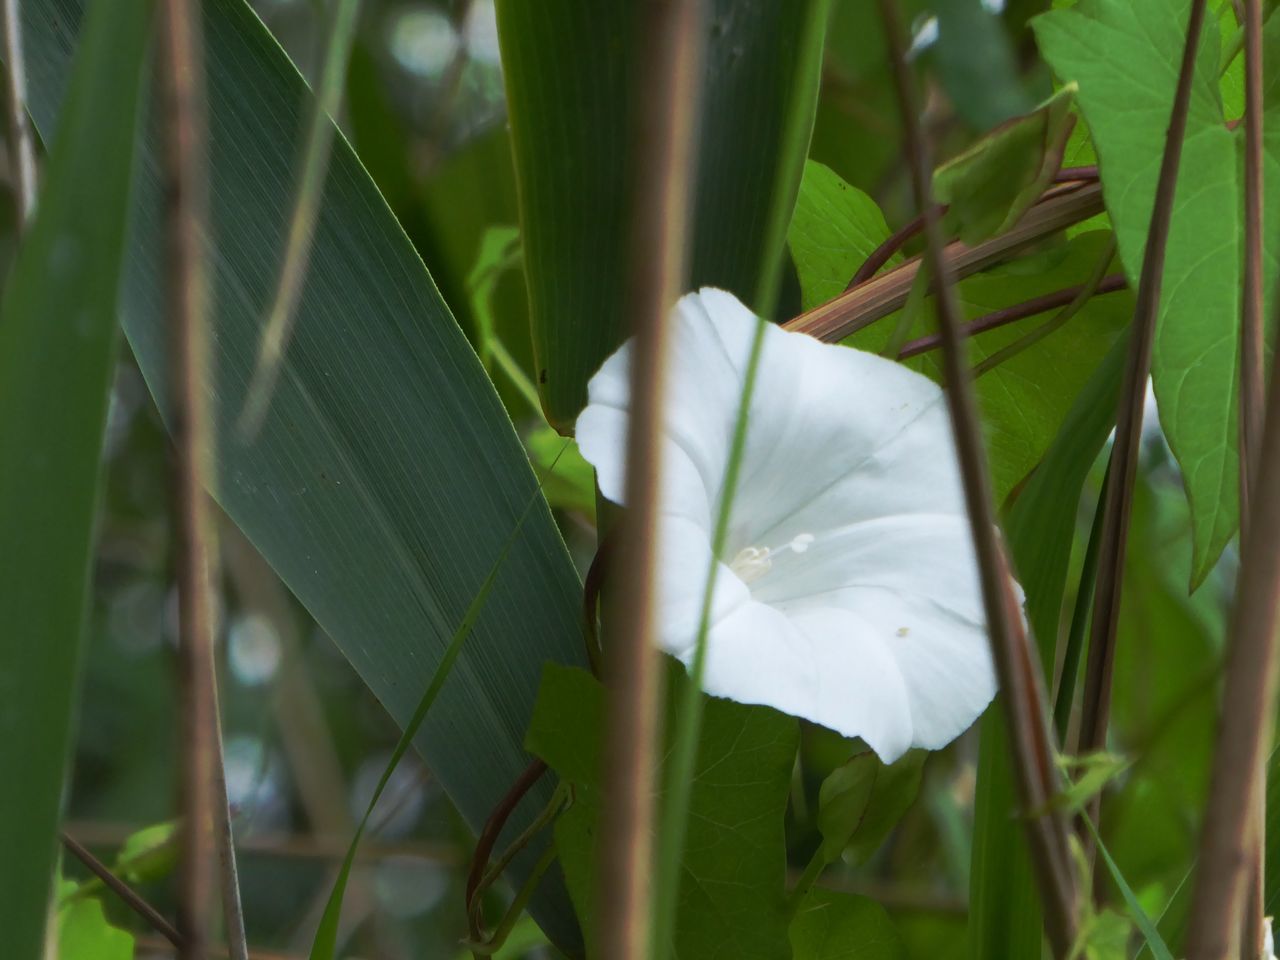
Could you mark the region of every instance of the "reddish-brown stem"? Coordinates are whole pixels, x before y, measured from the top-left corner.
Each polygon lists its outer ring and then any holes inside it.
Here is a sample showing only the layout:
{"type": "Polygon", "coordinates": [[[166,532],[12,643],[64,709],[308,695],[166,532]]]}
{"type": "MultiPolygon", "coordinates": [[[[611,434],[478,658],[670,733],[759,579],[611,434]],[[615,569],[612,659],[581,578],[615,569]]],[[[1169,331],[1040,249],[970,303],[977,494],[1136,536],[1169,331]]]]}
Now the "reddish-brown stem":
{"type": "Polygon", "coordinates": [[[62,845],[73,855],[127,906],[180,951],[183,947],[181,935],[161,913],[69,834],[63,830],[61,837],[62,845]]]}
{"type": "MultiPolygon", "coordinates": [[[[945,248],[945,258],[950,277],[961,279],[1003,261],[1044,238],[1104,211],[1101,184],[1094,182],[1068,185],[1069,190],[1049,194],[1029,210],[1009,231],[973,246],[954,241],[945,248]]],[[[836,342],[903,307],[920,266],[920,258],[913,258],[786,322],[784,329],[805,333],[827,342],[836,342]]]]}
{"type": "Polygon", "coordinates": [[[641,56],[636,70],[642,95],[635,104],[636,126],[632,152],[633,183],[627,313],[632,331],[631,400],[627,437],[626,512],[619,523],[617,568],[624,571],[605,624],[609,637],[604,666],[608,693],[599,869],[600,911],[596,920],[599,954],[612,960],[641,960],[648,956],[653,899],[654,772],[659,740],[660,665],[654,638],[654,596],[657,561],[655,536],[662,446],[660,442],[670,339],[669,310],[685,284],[687,242],[704,19],[702,0],[648,0],[637,7],[641,56]]]}
{"type": "MultiPolygon", "coordinates": [[[[924,215],[917,215],[884,240],[867,258],[855,273],[845,290],[849,291],[870,279],[908,242],[922,231],[924,224],[924,215]]],[[[948,207],[939,204],[936,208],[936,215],[942,216],[948,207]]]]}
{"type": "MultiPolygon", "coordinates": [[[[923,215],[917,215],[884,240],[866,259],[856,272],[846,288],[846,293],[870,279],[908,242],[920,233],[924,225],[923,215]]],[[[1059,184],[1095,181],[1099,179],[1098,168],[1094,166],[1063,168],[1054,176],[1054,182],[1059,184]]],[[[936,205],[935,212],[940,218],[949,208],[945,205],[936,205]]]]}
{"type": "MultiPolygon", "coordinates": [[[[1259,853],[1255,844],[1254,813],[1262,801],[1260,771],[1272,738],[1276,708],[1277,643],[1280,638],[1280,549],[1280,496],[1256,497],[1248,536],[1244,540],[1225,671],[1223,705],[1213,759],[1211,786],[1204,818],[1186,950],[1188,960],[1237,960],[1250,878],[1259,853]]],[[[1257,489],[1275,491],[1280,485],[1280,352],[1273,360],[1272,381],[1265,409],[1265,425],[1257,457],[1257,489]]]]}
{"type": "MultiPolygon", "coordinates": [[[[964,325],[963,333],[966,338],[998,328],[1041,313],[1068,305],[1085,289],[1085,285],[1078,285],[1046,294],[985,314],[964,325]]],[[[907,342],[899,354],[899,359],[907,359],[933,350],[941,346],[941,336],[930,335],[907,342]]],[[[1121,273],[1106,276],[1098,285],[1095,295],[1101,295],[1127,289],[1127,280],[1121,273]]]]}
{"type": "Polygon", "coordinates": [[[207,351],[205,258],[202,243],[207,213],[207,185],[204,179],[206,129],[200,11],[194,0],[166,0],[161,5],[159,88],[163,112],[166,249],[169,255],[167,301],[170,348],[171,426],[175,450],[175,496],[176,558],[180,621],[179,678],[183,756],[178,928],[182,934],[184,959],[201,960],[208,954],[216,860],[213,826],[216,802],[216,709],[212,676],[214,617],[212,565],[216,562],[212,522],[203,485],[208,473],[210,434],[205,385],[207,351]]]}
{"type": "Polygon", "coordinates": [[[1060,168],[1054,177],[1054,182],[1059,183],[1078,181],[1095,181],[1100,178],[1099,169],[1096,164],[1080,166],[1060,168]]]}
{"type": "Polygon", "coordinates": [[[1043,682],[1021,619],[1008,568],[998,540],[993,502],[974,388],[958,320],[959,312],[944,253],[939,220],[930,196],[928,149],[920,130],[913,76],[905,61],[902,23],[894,0],[879,0],[893,71],[917,206],[924,212],[925,254],[937,286],[935,308],[941,335],[949,407],[979,570],[992,651],[1009,719],[1010,747],[1023,810],[1043,812],[1025,819],[1050,942],[1055,956],[1064,959],[1075,945],[1078,924],[1076,882],[1068,850],[1066,825],[1060,816],[1047,810],[1058,785],[1043,682]]]}
{"type": "Polygon", "coordinates": [[[487,819],[474,847],[465,887],[465,901],[469,918],[474,918],[470,931],[473,941],[481,938],[482,915],[478,904],[473,906],[483,876],[499,837],[516,807],[548,769],[541,759],[535,759],[521,774],[504,795],[487,819]]]}
{"type": "MultiPolygon", "coordinates": [[[[1079,734],[1079,753],[1087,753],[1103,748],[1108,724],[1113,663],[1132,498],[1135,484],[1145,398],[1161,292],[1166,250],[1190,99],[1195,59],[1205,11],[1205,0],[1192,0],[1186,39],[1164,147],[1135,306],[1128,357],[1123,382],[1111,463],[1111,481],[1107,487],[1079,734]]],[[[1097,823],[1097,798],[1089,811],[1097,823]]],[[[1092,850],[1091,835],[1085,832],[1085,848],[1092,850]]]]}
{"type": "MultiPolygon", "coordinates": [[[[1255,498],[1257,462],[1265,400],[1263,255],[1264,219],[1264,145],[1263,140],[1264,96],[1262,0],[1243,0],[1244,63],[1245,67],[1244,260],[1240,340],[1239,467],[1240,534],[1242,543],[1249,537],[1250,519],[1255,498]]],[[[1242,956],[1258,957],[1263,954],[1264,892],[1264,856],[1266,837],[1265,765],[1259,764],[1255,770],[1254,803],[1249,813],[1252,833],[1249,843],[1253,853],[1241,939],[1242,956]]]]}

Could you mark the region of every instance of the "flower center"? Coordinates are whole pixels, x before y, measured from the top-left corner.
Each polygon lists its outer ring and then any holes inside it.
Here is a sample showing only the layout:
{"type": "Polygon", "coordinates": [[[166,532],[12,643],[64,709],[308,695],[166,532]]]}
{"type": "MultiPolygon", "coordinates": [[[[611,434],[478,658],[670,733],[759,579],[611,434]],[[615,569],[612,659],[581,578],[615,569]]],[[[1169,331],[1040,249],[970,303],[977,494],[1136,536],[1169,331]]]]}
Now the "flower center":
{"type": "Polygon", "coordinates": [[[754,546],[745,547],[736,554],[729,565],[734,574],[744,583],[749,584],[766,575],[772,568],[774,559],[788,552],[799,554],[805,553],[816,538],[811,533],[801,533],[783,546],[774,548],[754,546]]]}

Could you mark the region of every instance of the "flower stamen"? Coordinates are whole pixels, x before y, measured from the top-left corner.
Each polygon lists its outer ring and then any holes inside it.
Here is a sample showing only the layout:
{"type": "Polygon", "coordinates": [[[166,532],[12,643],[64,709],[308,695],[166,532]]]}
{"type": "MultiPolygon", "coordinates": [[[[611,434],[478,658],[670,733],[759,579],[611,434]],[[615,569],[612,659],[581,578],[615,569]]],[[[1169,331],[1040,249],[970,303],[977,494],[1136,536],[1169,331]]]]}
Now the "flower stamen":
{"type": "Polygon", "coordinates": [[[788,544],[776,548],[749,546],[739,551],[729,564],[731,570],[744,583],[749,584],[766,575],[772,568],[774,558],[789,551],[798,555],[807,551],[816,538],[810,533],[801,533],[793,538],[788,544]]]}

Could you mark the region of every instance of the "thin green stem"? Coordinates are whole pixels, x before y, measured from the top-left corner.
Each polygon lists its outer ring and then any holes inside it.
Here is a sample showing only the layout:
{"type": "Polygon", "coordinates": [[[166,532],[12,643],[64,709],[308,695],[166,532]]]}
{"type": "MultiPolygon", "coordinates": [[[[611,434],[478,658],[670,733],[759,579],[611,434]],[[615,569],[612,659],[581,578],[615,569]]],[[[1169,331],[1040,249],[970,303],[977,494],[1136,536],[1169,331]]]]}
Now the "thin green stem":
{"type": "Polygon", "coordinates": [[[570,788],[568,783],[562,782],[557,787],[542,811],[517,837],[494,863],[485,872],[474,890],[470,892],[468,908],[469,918],[473,924],[473,933],[478,930],[480,915],[479,909],[483,895],[496,881],[519,853],[526,848],[536,835],[555,819],[570,796],[570,788]]]}
{"type": "Polygon", "coordinates": [[[827,860],[824,854],[823,846],[819,845],[799,878],[788,899],[788,905],[790,912],[794,914],[809,891],[820,876],[827,865],[827,860]]]}
{"type": "Polygon", "coordinates": [[[1113,233],[1104,252],[1094,269],[1071,301],[1047,321],[992,354],[977,364],[974,369],[974,379],[979,377],[1039,342],[1062,327],[1080,311],[1099,291],[1106,274],[1107,269],[1115,255],[1116,241],[1113,233]]]}
{"type": "Polygon", "coordinates": [[[556,857],[555,845],[550,844],[535,864],[528,877],[518,891],[509,908],[491,939],[483,943],[470,945],[471,952],[478,956],[490,956],[496,953],[502,948],[525,909],[542,877],[556,857]]]}

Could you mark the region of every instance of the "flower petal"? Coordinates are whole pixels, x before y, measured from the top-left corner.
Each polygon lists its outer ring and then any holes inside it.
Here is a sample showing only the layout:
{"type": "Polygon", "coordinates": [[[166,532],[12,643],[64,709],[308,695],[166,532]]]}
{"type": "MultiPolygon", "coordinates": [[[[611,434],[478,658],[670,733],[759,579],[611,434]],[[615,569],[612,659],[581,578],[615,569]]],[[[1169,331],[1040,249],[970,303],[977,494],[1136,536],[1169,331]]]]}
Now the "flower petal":
{"type": "MultiPolygon", "coordinates": [[[[663,477],[663,511],[695,518],[714,516],[713,506],[724,475],[736,412],[742,390],[742,357],[731,358],[724,342],[697,295],[682,297],[673,313],[664,416],[663,477]]],[[[575,434],[584,457],[595,466],[601,493],[619,505],[625,502],[625,466],[626,434],[630,408],[630,366],[633,341],[628,341],[607,360],[588,385],[589,403],[577,422],[575,434]]],[[[739,314],[737,327],[749,340],[756,319],[734,300],[739,314]]]]}
{"type": "Polygon", "coordinates": [[[869,639],[882,646],[898,665],[905,685],[912,721],[914,746],[936,749],[951,741],[972,724],[992,699],[996,686],[985,622],[980,583],[968,519],[964,516],[919,514],[882,518],[821,534],[804,554],[796,556],[782,555],[769,574],[753,585],[753,597],[796,617],[798,611],[834,607],[855,613],[867,624],[869,639]]]}
{"type": "Polygon", "coordinates": [[[752,585],[755,598],[774,605],[805,604],[857,609],[862,590],[886,591],[901,598],[907,620],[897,626],[910,626],[908,611],[917,603],[942,606],[957,617],[980,627],[985,624],[985,613],[969,521],[965,515],[920,513],[879,517],[832,529],[822,529],[802,554],[778,553],[770,573],[752,585]]]}

